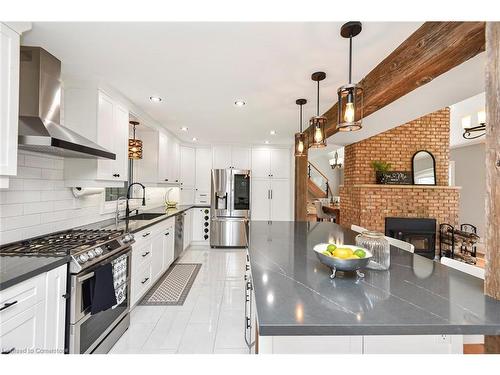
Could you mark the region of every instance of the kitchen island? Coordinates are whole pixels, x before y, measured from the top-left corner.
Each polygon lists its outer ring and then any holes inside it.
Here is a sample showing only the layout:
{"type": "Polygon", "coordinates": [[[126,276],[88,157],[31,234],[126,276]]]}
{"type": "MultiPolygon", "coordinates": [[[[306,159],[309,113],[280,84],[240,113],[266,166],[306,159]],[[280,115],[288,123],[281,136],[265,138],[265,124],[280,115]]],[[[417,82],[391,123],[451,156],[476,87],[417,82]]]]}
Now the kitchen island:
{"type": "Polygon", "coordinates": [[[251,222],[249,236],[250,287],[252,288],[256,315],[251,320],[255,326],[258,353],[462,353],[462,335],[500,335],[500,302],[483,295],[483,280],[446,267],[429,259],[391,247],[391,268],[387,271],[364,270],[365,277],[360,279],[353,274],[338,272],[335,279],[330,279],[330,270],[319,262],[312,249],[315,244],[325,242],[340,244],[353,244],[357,233],[333,223],[303,222],[251,222]]]}

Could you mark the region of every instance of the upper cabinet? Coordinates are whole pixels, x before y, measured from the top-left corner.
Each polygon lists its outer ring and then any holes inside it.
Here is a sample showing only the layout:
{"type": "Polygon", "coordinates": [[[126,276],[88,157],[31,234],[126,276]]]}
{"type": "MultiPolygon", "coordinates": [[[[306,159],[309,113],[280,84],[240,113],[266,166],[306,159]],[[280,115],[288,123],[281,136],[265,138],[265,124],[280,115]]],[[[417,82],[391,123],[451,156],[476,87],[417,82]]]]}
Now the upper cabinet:
{"type": "Polygon", "coordinates": [[[286,179],[290,178],[290,171],[291,165],[290,163],[291,153],[289,149],[252,149],[252,176],[255,178],[273,178],[286,179]]]}
{"type": "Polygon", "coordinates": [[[211,187],[210,186],[212,163],[212,150],[209,148],[196,148],[196,170],[195,187],[197,191],[202,192],[210,192],[211,187]]]}
{"type": "Polygon", "coordinates": [[[214,146],[213,151],[213,169],[225,169],[229,168],[240,169],[250,169],[250,148],[234,146],[221,145],[219,146],[214,146]]]}
{"type": "Polygon", "coordinates": [[[194,188],[195,184],[195,149],[191,147],[181,146],[180,149],[180,161],[181,165],[180,172],[180,186],[187,188],[194,188]]]}
{"type": "Polygon", "coordinates": [[[17,175],[18,114],[19,96],[19,83],[20,35],[5,24],[0,23],[0,58],[1,62],[0,67],[0,188],[8,188],[9,180],[9,176],[17,175]]]}
{"type": "Polygon", "coordinates": [[[149,185],[166,184],[178,184],[180,178],[174,173],[178,173],[179,168],[174,166],[180,161],[178,143],[174,141],[173,136],[162,131],[159,131],[142,126],[136,130],[136,137],[143,142],[143,158],[138,160],[134,160],[134,181],[149,185]]]}
{"type": "Polygon", "coordinates": [[[123,186],[123,182],[128,180],[128,148],[129,126],[129,113],[127,108],[102,91],[94,88],[71,87],[65,87],[64,94],[64,125],[98,144],[116,155],[116,160],[104,159],[78,159],[66,158],[65,163],[65,186],[123,186]]]}

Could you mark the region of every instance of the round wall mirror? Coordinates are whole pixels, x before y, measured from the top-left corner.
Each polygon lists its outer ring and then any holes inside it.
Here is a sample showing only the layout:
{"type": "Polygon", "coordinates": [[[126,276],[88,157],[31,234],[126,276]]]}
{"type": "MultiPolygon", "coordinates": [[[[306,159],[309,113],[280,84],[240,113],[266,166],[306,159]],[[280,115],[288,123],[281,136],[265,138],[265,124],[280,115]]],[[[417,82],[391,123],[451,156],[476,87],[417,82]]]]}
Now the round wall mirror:
{"type": "Polygon", "coordinates": [[[416,152],[413,156],[412,161],[412,167],[413,183],[416,185],[436,185],[435,160],[434,156],[428,151],[424,150],[421,150],[416,152]]]}

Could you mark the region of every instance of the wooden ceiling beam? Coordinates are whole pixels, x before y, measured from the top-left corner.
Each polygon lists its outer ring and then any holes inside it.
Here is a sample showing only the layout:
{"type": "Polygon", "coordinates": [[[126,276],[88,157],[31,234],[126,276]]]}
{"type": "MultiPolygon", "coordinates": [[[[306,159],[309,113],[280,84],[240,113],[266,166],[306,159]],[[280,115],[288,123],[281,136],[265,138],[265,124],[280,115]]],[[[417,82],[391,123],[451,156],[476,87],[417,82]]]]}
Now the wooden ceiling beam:
{"type": "MultiPolygon", "coordinates": [[[[426,22],[369,73],[360,83],[364,90],[364,117],[368,116],[416,89],[428,83],[437,77],[459,65],[485,50],[485,22],[426,22]]],[[[328,120],[325,128],[326,136],[329,137],[336,133],[337,115],[338,108],[336,102],[324,115],[328,120]]],[[[305,130],[312,136],[312,126],[305,130]]]]}

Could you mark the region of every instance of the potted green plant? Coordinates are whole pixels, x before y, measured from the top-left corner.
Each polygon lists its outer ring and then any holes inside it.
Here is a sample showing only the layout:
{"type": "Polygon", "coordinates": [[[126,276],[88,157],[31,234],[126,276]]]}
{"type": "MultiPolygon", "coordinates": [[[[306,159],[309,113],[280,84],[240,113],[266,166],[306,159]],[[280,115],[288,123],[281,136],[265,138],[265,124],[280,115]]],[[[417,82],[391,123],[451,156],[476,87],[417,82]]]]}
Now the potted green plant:
{"type": "Polygon", "coordinates": [[[387,162],[383,161],[372,161],[371,163],[371,167],[375,170],[376,178],[376,183],[378,184],[382,183],[383,178],[384,174],[385,173],[389,172],[391,168],[391,164],[387,162]]]}

